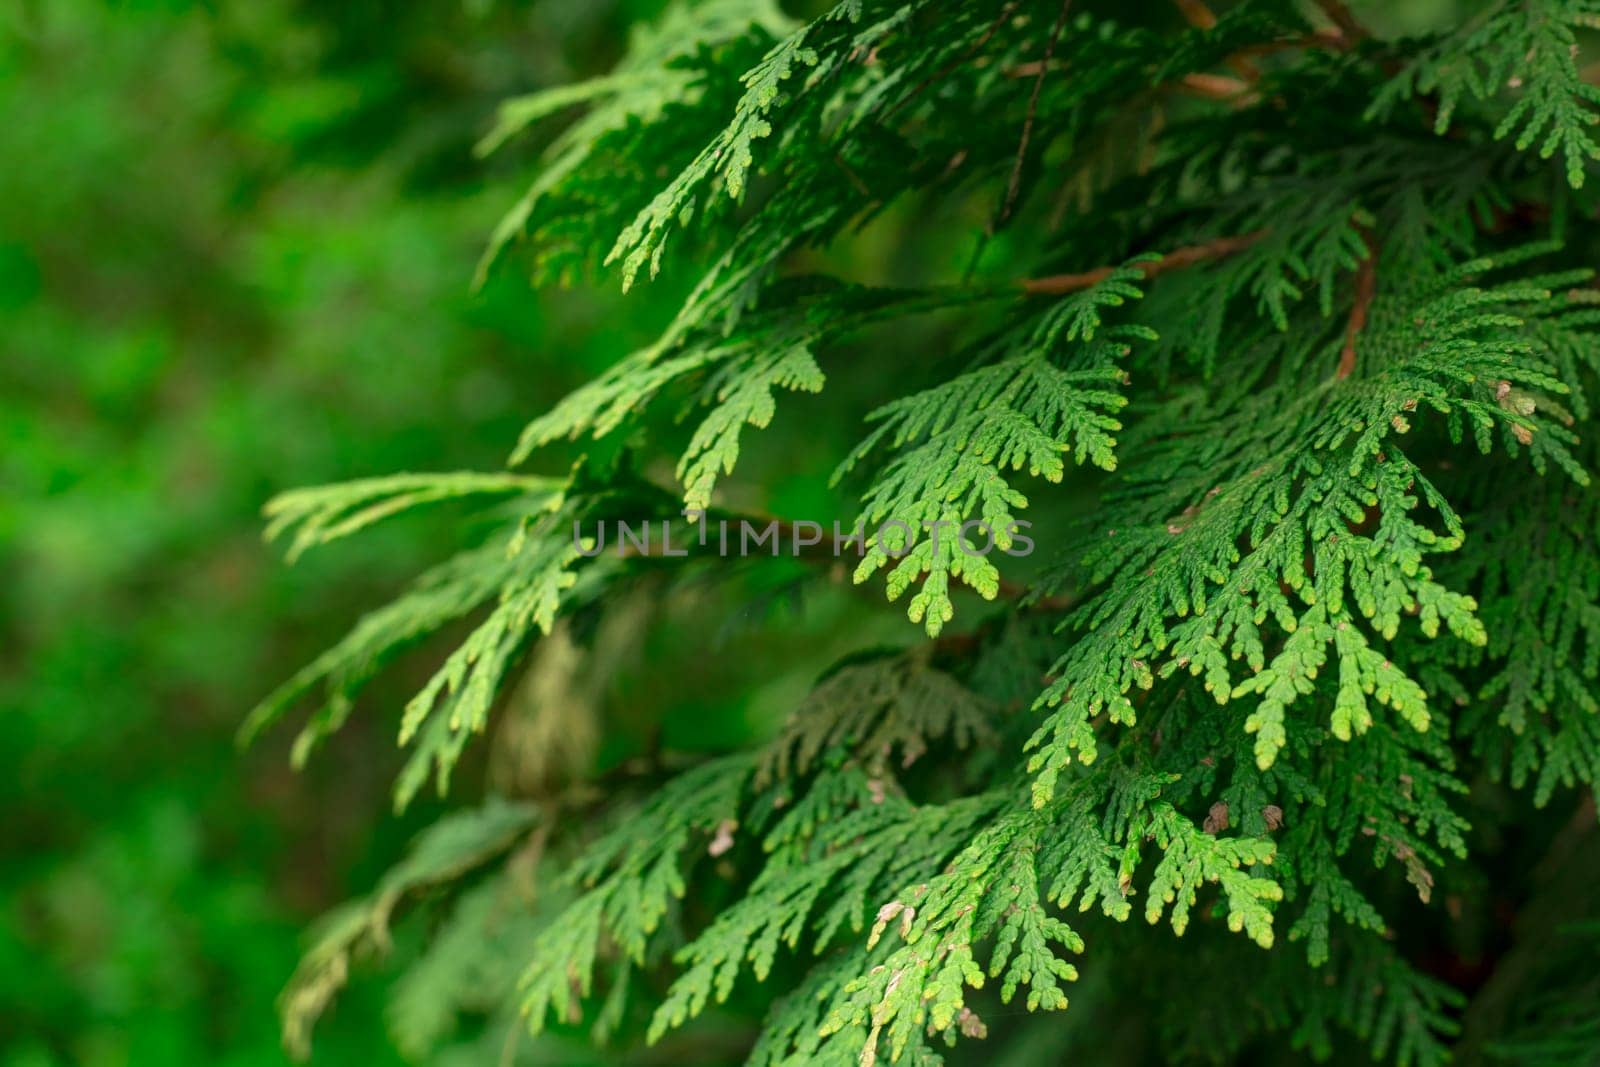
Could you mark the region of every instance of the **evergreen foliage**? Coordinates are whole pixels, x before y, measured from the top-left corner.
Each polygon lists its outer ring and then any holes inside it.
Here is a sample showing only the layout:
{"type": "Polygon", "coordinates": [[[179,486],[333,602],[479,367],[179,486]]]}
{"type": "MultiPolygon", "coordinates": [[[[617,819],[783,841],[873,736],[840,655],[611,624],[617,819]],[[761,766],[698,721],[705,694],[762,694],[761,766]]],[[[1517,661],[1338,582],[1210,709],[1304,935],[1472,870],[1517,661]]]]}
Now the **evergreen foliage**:
{"type": "MultiPolygon", "coordinates": [[[[848,0],[799,20],[763,0],[684,2],[635,37],[613,76],[508,102],[483,148],[496,150],[577,107],[493,241],[485,270],[522,263],[540,283],[597,272],[629,286],[693,282],[661,335],[529,423],[503,472],[381,477],[280,496],[268,513],[295,555],[427,502],[476,499],[485,505],[475,542],[356,628],[258,709],[254,730],[309,702],[299,753],[349,719],[362,684],[408,645],[473,620],[399,718],[401,808],[458,764],[542,639],[593,643],[626,598],[722,584],[737,598],[763,568],[807,567],[802,586],[849,580],[907,605],[898,648],[871,627],[767,735],[734,752],[625,754],[570,769],[566,787],[445,818],[370,899],[336,918],[286,995],[287,1033],[300,1045],[360,945],[383,949],[388,912],[422,888],[446,918],[395,1002],[406,1049],[422,1057],[461,1010],[490,1019],[490,1032],[655,1042],[714,1017],[760,1017],[741,1049],[753,1063],[936,1063],[983,1039],[1095,1048],[1133,997],[1151,1002],[1163,1062],[1229,1058],[1249,1048],[1437,1065],[1458,1040],[1530,1063],[1592,1061],[1595,1033],[1558,1001],[1483,1041],[1462,992],[1409,934],[1493,880],[1484,790],[1504,780],[1499,805],[1572,806],[1600,781],[1600,597],[1591,394],[1600,370],[1600,299],[1592,280],[1596,103],[1579,50],[1600,9],[1589,0],[1505,0],[1423,37],[1380,39],[1338,2],[1177,3],[1115,13],[1040,0],[848,0]],[[804,564],[599,550],[573,533],[624,520],[693,541],[697,523],[770,520],[735,506],[742,458],[777,478],[758,442],[838,378],[860,441],[831,475],[858,497],[859,558],[782,548],[804,564]],[[852,250],[883,229],[907,225],[947,236],[933,260],[891,270],[852,250]],[[1081,964],[1090,993],[1055,1026],[1022,1020],[1066,1008],[1081,964]],[[957,530],[981,520],[995,543],[980,556],[957,530]],[[1014,552],[1026,508],[1040,558],[1014,552]]],[[[810,449],[780,456],[782,477],[826,480],[810,449]]],[[[769,679],[811,670],[804,657],[760,662],[769,679]]]]}

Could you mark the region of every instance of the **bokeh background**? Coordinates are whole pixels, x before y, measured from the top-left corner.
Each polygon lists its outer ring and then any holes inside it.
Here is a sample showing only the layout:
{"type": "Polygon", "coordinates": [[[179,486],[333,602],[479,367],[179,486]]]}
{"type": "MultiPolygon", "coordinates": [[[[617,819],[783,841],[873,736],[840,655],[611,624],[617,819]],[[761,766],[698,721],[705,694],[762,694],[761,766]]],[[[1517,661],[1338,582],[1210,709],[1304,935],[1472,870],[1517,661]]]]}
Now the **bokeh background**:
{"type": "MultiPolygon", "coordinates": [[[[284,565],[278,549],[261,544],[259,508],[273,493],[293,486],[408,469],[496,468],[529,414],[654,332],[666,296],[631,296],[623,319],[614,285],[539,296],[512,269],[472,293],[473,268],[493,225],[528,180],[531,152],[480,161],[470,151],[503,97],[605,70],[625,45],[627,23],[653,14],[658,2],[373,2],[0,0],[0,1065],[283,1064],[273,1002],[293,967],[310,918],[371,885],[430,810],[390,817],[389,787],[398,761],[389,722],[355,722],[302,774],[290,772],[282,733],[242,753],[233,734],[249,706],[450,545],[447,518],[378,529],[357,553],[284,565]]],[[[385,1036],[380,992],[360,978],[319,1030],[314,1063],[398,1063],[385,1036]]],[[[382,683],[400,700],[414,676],[382,683]]]]}

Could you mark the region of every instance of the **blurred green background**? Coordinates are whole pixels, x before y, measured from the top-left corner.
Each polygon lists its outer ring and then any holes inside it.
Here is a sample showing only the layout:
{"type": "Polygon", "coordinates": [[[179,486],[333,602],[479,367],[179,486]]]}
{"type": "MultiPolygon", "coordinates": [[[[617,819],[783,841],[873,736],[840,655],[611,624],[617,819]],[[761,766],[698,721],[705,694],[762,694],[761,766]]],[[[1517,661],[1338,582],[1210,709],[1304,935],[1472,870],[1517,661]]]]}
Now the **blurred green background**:
{"type": "MultiPolygon", "coordinates": [[[[499,466],[525,417],[651,333],[661,297],[633,298],[619,321],[614,286],[541,299],[511,270],[473,294],[469,281],[489,230],[528,180],[529,152],[481,162],[470,151],[502,97],[604,70],[624,46],[626,25],[660,5],[569,0],[525,7],[494,0],[162,3],[39,0],[0,4],[0,744],[0,1066],[284,1063],[273,1006],[311,916],[368,886],[431,811],[390,818],[388,789],[398,761],[388,723],[357,719],[303,775],[288,770],[285,734],[240,754],[233,733],[248,707],[443,550],[449,517],[380,530],[357,551],[287,566],[260,539],[259,507],[277,490],[397,470],[499,466]]],[[[389,1063],[380,994],[359,980],[318,1033],[317,1063],[389,1063]]],[[[418,679],[401,674],[384,684],[398,698],[418,679]]]]}

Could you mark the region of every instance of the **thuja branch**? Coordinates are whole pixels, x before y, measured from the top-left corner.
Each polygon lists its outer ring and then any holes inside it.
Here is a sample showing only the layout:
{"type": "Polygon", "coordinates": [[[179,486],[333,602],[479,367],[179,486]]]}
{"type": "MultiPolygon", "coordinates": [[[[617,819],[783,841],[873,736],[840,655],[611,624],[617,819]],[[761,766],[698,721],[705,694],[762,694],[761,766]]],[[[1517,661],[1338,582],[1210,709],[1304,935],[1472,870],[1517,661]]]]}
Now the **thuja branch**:
{"type": "MultiPolygon", "coordinates": [[[[1156,259],[1139,264],[1137,268],[1147,278],[1201,263],[1230,256],[1249,248],[1267,235],[1269,229],[1263,228],[1245,234],[1223,237],[1193,245],[1181,247],[1156,259]]],[[[1087,289],[1105,280],[1117,268],[1110,266],[1103,266],[1087,271],[1053,275],[1023,280],[1019,286],[1026,295],[1059,295],[1087,289]]]]}

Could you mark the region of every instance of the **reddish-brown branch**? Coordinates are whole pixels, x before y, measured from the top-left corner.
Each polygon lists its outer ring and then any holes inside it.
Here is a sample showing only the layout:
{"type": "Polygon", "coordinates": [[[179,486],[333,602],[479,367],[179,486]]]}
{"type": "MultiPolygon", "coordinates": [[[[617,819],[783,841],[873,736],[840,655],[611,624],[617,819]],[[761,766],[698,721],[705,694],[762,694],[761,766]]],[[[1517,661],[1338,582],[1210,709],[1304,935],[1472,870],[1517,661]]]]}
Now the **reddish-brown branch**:
{"type": "Polygon", "coordinates": [[[1058,16],[1051,30],[1034,84],[1030,95],[1017,153],[1002,208],[994,224],[994,229],[998,230],[1009,218],[1014,208],[1020,189],[1022,173],[1035,120],[1042,87],[1071,6],[1071,0],[1063,0],[1058,16]]]}
{"type": "Polygon", "coordinates": [[[1354,47],[1356,41],[1336,29],[1325,29],[1303,36],[1263,42],[1243,46],[1233,55],[1246,57],[1270,55],[1283,50],[1298,48],[1302,49],[1323,48],[1335,51],[1347,51],[1354,47]]]}
{"type": "MultiPolygon", "coordinates": [[[[1172,0],[1188,24],[1202,31],[1209,31],[1217,25],[1217,18],[1208,5],[1202,0],[1172,0]]],[[[1247,82],[1254,82],[1260,77],[1260,71],[1247,57],[1235,54],[1226,60],[1228,66],[1247,82]]]]}
{"type": "Polygon", "coordinates": [[[1214,14],[1203,0],[1173,0],[1173,2],[1188,23],[1192,26],[1203,31],[1207,31],[1215,27],[1217,20],[1214,14]]]}
{"type": "Polygon", "coordinates": [[[1342,35],[1353,40],[1360,40],[1370,37],[1371,33],[1356,19],[1342,0],[1316,0],[1317,5],[1339,30],[1342,35]]]}
{"type": "Polygon", "coordinates": [[[1010,0],[1001,10],[983,34],[964,53],[945,65],[918,84],[908,95],[892,106],[886,114],[885,119],[890,118],[918,97],[933,84],[940,81],[969,60],[984,47],[1012,15],[1020,4],[1020,0],[1010,0]]]}
{"type": "Polygon", "coordinates": [[[1237,103],[1247,103],[1252,101],[1251,83],[1243,79],[1222,75],[1203,73],[1191,73],[1183,76],[1177,83],[1179,87],[1192,95],[1209,99],[1229,101],[1237,103]]]}
{"type": "Polygon", "coordinates": [[[1336,372],[1336,379],[1344,380],[1353,373],[1356,363],[1358,338],[1365,327],[1370,307],[1375,295],[1376,283],[1376,252],[1371,234],[1364,231],[1363,236],[1367,246],[1367,255],[1361,262],[1356,272],[1354,301],[1347,325],[1346,337],[1336,372]]]}
{"type": "MultiPolygon", "coordinates": [[[[1219,238],[1198,244],[1179,248],[1157,259],[1139,264],[1137,268],[1147,278],[1200,263],[1233,255],[1250,247],[1267,235],[1268,229],[1261,229],[1244,234],[1219,238]]],[[[1024,280],[1019,284],[1027,295],[1058,295],[1087,289],[1106,279],[1117,268],[1106,266],[1083,272],[1054,275],[1024,280]]]]}
{"type": "MultiPolygon", "coordinates": [[[[1035,77],[1042,71],[1048,69],[1045,64],[1039,61],[1029,61],[1005,67],[1002,72],[1006,77],[1015,79],[1035,77]]],[[[1067,65],[1064,61],[1058,64],[1052,64],[1053,69],[1065,70],[1067,65]]]]}

